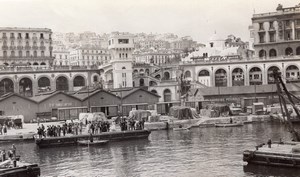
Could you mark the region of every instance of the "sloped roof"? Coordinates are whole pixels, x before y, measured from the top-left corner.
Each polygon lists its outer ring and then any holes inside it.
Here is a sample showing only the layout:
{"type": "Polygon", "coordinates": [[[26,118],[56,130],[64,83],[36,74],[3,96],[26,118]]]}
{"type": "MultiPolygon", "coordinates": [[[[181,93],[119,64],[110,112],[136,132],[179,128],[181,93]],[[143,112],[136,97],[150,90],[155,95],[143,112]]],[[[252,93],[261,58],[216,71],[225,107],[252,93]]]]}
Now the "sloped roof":
{"type": "Polygon", "coordinates": [[[154,93],[147,90],[146,90],[139,88],[132,88],[134,89],[124,92],[126,93],[122,92],[122,95],[123,99],[131,95],[140,90],[155,96],[157,97],[161,97],[160,96],[154,93]]]}
{"type": "Polygon", "coordinates": [[[79,98],[75,97],[72,95],[70,95],[64,92],[60,91],[58,91],[51,93],[52,94],[43,95],[32,97],[30,98],[33,100],[39,103],[44,101],[56,95],[61,94],[62,94],[69,97],[74,98],[81,101],[79,98]]]}
{"type": "Polygon", "coordinates": [[[120,99],[120,97],[106,90],[102,89],[98,90],[95,90],[91,92],[80,92],[73,95],[75,97],[83,101],[96,94],[100,92],[104,92],[120,99]]]}
{"type": "Polygon", "coordinates": [[[13,93],[5,95],[0,98],[0,101],[2,101],[9,98],[13,96],[16,96],[29,101],[36,103],[38,103],[38,102],[32,99],[16,93],[13,93]]]}

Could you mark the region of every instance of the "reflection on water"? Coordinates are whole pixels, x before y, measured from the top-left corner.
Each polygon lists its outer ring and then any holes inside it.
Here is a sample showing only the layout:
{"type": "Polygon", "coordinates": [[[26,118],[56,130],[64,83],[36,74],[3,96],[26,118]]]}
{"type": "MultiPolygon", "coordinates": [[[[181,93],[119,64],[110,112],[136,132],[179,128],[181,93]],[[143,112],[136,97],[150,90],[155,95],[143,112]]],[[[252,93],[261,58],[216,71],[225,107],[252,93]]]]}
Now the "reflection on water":
{"type": "MultiPolygon", "coordinates": [[[[242,160],[242,154],[245,149],[253,149],[255,145],[266,141],[269,137],[275,141],[280,139],[289,140],[289,135],[284,127],[278,124],[250,124],[242,127],[220,128],[196,128],[189,131],[153,131],[148,140],[135,140],[119,142],[111,142],[107,145],[102,147],[80,147],[78,146],[40,149],[33,143],[15,143],[18,149],[17,150],[23,160],[34,163],[38,163],[41,167],[43,176],[125,176],[202,176],[206,177],[213,176],[234,176],[238,177],[243,176],[270,176],[274,175],[274,170],[269,170],[266,167],[262,168],[244,166],[245,164],[242,160]]],[[[4,148],[9,148],[12,143],[0,144],[4,148]]],[[[287,176],[282,169],[276,176],[287,176]]],[[[296,171],[295,174],[300,174],[296,171]]]]}

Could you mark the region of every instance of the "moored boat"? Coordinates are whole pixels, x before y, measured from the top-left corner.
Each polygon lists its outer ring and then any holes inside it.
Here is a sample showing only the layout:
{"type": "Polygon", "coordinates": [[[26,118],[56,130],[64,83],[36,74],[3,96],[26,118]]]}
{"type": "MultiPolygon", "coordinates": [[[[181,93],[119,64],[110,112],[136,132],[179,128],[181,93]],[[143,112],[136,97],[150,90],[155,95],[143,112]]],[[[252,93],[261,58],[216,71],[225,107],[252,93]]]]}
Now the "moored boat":
{"type": "Polygon", "coordinates": [[[82,141],[77,141],[78,145],[85,146],[98,146],[107,144],[109,141],[107,140],[96,140],[92,142],[91,142],[88,140],[80,140],[82,141]]]}
{"type": "Polygon", "coordinates": [[[36,177],[40,176],[40,167],[36,164],[32,164],[21,162],[17,162],[10,159],[2,162],[0,162],[0,176],[3,177],[36,177]]]}
{"type": "Polygon", "coordinates": [[[215,127],[237,127],[245,125],[242,123],[244,122],[240,122],[236,123],[217,123],[216,122],[215,127]]]}
{"type": "Polygon", "coordinates": [[[184,127],[180,128],[173,128],[173,131],[179,131],[190,130],[187,128],[182,128],[184,127]]]}

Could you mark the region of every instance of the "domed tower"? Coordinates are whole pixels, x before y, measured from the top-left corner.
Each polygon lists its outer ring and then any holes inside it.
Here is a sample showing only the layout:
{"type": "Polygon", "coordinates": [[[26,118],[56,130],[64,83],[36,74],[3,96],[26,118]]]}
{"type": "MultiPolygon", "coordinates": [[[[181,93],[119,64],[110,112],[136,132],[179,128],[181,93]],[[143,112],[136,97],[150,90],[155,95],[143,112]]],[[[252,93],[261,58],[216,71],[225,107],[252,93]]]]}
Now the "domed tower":
{"type": "Polygon", "coordinates": [[[120,33],[116,32],[118,33],[112,33],[109,39],[109,44],[108,49],[110,50],[111,56],[112,58],[110,62],[111,62],[113,70],[113,88],[128,87],[132,87],[132,68],[133,56],[132,54],[134,50],[134,44],[133,35],[132,35],[128,33],[120,33]]]}

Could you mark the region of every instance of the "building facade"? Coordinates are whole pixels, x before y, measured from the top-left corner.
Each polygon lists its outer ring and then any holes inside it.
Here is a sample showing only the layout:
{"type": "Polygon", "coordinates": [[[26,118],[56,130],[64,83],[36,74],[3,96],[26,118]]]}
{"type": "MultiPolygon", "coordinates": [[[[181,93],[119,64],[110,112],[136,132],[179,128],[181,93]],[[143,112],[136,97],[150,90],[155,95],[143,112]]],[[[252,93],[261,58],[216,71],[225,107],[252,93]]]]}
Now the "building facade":
{"type": "Polygon", "coordinates": [[[51,38],[52,33],[51,29],[43,28],[12,28],[7,27],[3,28],[0,28],[0,59],[1,57],[0,64],[3,65],[33,65],[37,66],[41,65],[43,66],[47,66],[51,65],[53,61],[52,54],[52,36],[51,38]]]}

